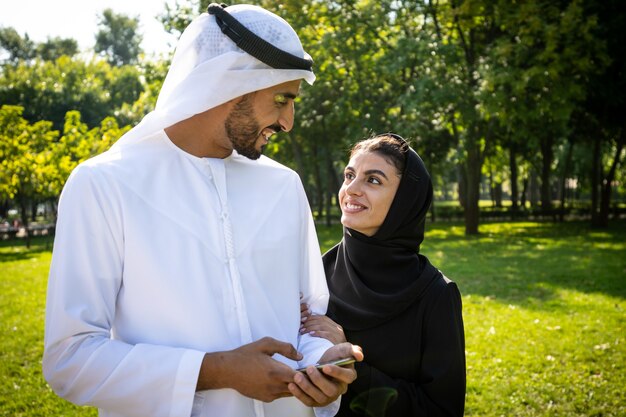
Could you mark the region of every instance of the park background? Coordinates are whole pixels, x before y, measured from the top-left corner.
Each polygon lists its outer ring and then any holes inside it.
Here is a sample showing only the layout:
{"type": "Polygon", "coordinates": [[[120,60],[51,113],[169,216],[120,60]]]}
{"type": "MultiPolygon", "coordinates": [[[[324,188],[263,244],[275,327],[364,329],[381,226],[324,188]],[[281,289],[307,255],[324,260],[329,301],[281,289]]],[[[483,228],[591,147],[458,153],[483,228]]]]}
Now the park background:
{"type": "MultiPolygon", "coordinates": [[[[295,28],[315,63],[317,81],[313,87],[304,86],[296,106],[296,125],[290,133],[275,135],[265,153],[300,173],[317,223],[322,251],[341,238],[336,197],[350,144],[371,134],[392,131],[403,135],[421,155],[433,176],[435,195],[422,251],[460,286],[463,296],[467,346],[468,384],[466,414],[474,416],[617,416],[626,414],[626,312],[626,234],[623,161],[626,129],[626,15],[622,1],[530,0],[522,2],[474,0],[438,1],[291,0],[279,2],[253,1],[286,18],[295,28]]],[[[92,48],[79,50],[75,39],[55,37],[37,43],[8,25],[0,28],[0,238],[0,405],[0,416],[96,415],[93,409],[76,407],[56,397],[42,378],[40,369],[46,285],[58,198],[67,176],[78,163],[105,150],[153,108],[172,53],[153,56],[142,52],[138,18],[102,9],[92,48]]],[[[158,20],[174,38],[209,2],[183,2],[164,6],[158,20]]]]}

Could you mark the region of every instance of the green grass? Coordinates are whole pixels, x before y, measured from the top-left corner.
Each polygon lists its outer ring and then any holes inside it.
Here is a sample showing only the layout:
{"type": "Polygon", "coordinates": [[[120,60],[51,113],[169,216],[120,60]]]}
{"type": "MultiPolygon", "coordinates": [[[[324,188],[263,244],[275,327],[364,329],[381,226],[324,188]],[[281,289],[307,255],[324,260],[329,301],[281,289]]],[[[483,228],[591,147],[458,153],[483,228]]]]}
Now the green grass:
{"type": "MultiPolygon", "coordinates": [[[[463,295],[466,342],[468,386],[466,409],[467,416],[626,416],[626,222],[614,222],[609,230],[591,230],[585,222],[559,224],[528,222],[524,223],[491,223],[481,225],[481,236],[465,237],[463,224],[438,223],[430,226],[421,251],[449,277],[458,283],[463,295]]],[[[0,383],[0,416],[51,416],[96,415],[93,409],[76,407],[56,397],[50,390],[41,376],[40,362],[42,350],[46,276],[51,256],[44,240],[35,240],[31,251],[19,246],[0,246],[0,369],[3,377],[0,383]]],[[[326,250],[340,238],[342,228],[318,226],[321,249],[326,250]]]]}
{"type": "MultiPolygon", "coordinates": [[[[463,295],[468,385],[466,411],[467,416],[626,416],[626,222],[613,223],[610,230],[593,231],[584,223],[494,223],[481,225],[481,236],[465,237],[463,224],[440,223],[429,226],[421,251],[450,278],[457,282],[463,295]]],[[[326,250],[341,234],[339,226],[331,228],[319,227],[320,244],[326,250]]]]}
{"type": "Polygon", "coordinates": [[[51,243],[49,238],[33,238],[31,248],[27,250],[21,241],[16,247],[4,241],[0,247],[0,376],[0,416],[22,417],[41,416],[97,416],[95,409],[75,406],[57,397],[46,384],[41,371],[41,361],[43,346],[45,299],[47,276],[51,255],[50,249],[51,243]]]}

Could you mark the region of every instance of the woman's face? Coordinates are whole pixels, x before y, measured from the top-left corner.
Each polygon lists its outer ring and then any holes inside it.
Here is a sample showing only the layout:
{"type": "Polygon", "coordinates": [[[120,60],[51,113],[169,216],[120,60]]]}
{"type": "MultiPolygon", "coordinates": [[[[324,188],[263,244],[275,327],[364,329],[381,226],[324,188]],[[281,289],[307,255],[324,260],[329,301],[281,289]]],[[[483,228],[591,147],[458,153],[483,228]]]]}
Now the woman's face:
{"type": "Polygon", "coordinates": [[[358,151],[350,160],[344,171],[344,181],[338,195],[342,212],[341,222],[345,226],[368,236],[373,236],[378,230],[386,217],[400,183],[400,176],[395,167],[379,154],[374,152],[358,151]]]}

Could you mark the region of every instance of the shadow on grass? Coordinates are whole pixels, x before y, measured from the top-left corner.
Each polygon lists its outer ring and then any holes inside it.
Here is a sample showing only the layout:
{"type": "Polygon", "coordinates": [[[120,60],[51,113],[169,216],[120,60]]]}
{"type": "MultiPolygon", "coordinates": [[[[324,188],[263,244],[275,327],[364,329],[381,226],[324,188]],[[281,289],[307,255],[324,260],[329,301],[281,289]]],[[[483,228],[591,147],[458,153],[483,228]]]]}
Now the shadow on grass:
{"type": "Polygon", "coordinates": [[[26,242],[22,239],[15,239],[0,241],[0,263],[11,262],[31,259],[37,257],[41,252],[51,251],[54,237],[50,236],[39,236],[35,237],[31,237],[30,248],[26,248],[26,242]]]}
{"type": "MultiPolygon", "coordinates": [[[[587,222],[546,223],[530,222],[486,223],[480,226],[481,235],[465,236],[463,223],[428,223],[426,237],[420,252],[429,257],[432,263],[458,284],[464,295],[474,294],[497,299],[501,302],[539,308],[555,299],[559,289],[570,289],[587,293],[600,293],[626,299],[626,221],[612,222],[610,229],[592,229],[587,222]]],[[[318,225],[318,235],[323,252],[329,248],[341,238],[341,226],[324,227],[318,225]]]]}
{"type": "Polygon", "coordinates": [[[481,225],[481,235],[465,237],[463,225],[436,224],[431,226],[422,250],[444,273],[457,282],[463,294],[475,294],[495,298],[499,301],[530,306],[551,302],[560,287],[587,293],[600,293],[626,299],[626,222],[614,222],[609,230],[592,230],[586,222],[550,223],[493,223],[481,225]]]}

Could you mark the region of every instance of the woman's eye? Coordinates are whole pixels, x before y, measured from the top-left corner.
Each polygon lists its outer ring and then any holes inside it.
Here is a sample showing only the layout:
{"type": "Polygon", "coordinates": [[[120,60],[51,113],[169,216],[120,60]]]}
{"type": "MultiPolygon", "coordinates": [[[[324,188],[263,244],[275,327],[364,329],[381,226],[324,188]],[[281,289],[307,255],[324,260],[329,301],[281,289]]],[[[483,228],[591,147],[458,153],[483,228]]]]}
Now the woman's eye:
{"type": "Polygon", "coordinates": [[[354,178],[354,174],[353,174],[350,172],[345,172],[344,175],[344,179],[348,180],[352,180],[354,178]]]}
{"type": "Polygon", "coordinates": [[[374,184],[378,185],[382,184],[380,180],[378,178],[374,177],[370,177],[369,182],[370,182],[374,184]]]}

